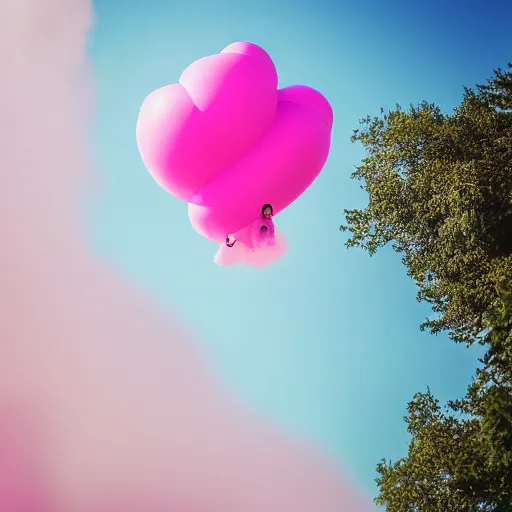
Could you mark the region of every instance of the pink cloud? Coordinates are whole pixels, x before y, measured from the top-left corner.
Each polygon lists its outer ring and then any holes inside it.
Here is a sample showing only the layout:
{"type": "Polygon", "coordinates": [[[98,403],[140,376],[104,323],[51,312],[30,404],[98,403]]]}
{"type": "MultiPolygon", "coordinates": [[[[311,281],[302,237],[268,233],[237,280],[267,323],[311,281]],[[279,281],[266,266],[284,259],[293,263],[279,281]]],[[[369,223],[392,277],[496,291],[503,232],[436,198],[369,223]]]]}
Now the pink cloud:
{"type": "Polygon", "coordinates": [[[281,432],[238,403],[233,392],[216,376],[193,340],[167,308],[144,294],[96,257],[88,248],[82,210],[85,197],[99,181],[92,171],[89,136],[92,99],[86,40],[92,17],[90,4],[84,0],[9,0],[0,5],[0,18],[9,20],[0,33],[0,54],[5,72],[0,83],[0,95],[3,99],[0,165],[1,180],[0,253],[0,508],[1,512],[328,512],[372,510],[369,500],[358,493],[337,467],[312,447],[281,432]]]}

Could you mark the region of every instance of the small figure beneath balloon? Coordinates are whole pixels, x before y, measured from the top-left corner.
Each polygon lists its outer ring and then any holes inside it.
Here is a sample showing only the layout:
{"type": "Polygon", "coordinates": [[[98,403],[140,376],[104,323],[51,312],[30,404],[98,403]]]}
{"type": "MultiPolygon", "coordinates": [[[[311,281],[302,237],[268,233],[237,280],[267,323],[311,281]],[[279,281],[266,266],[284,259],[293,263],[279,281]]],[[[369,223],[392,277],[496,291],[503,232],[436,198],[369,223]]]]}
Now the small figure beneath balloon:
{"type": "MultiPolygon", "coordinates": [[[[253,225],[251,240],[246,245],[253,251],[258,247],[270,247],[275,245],[275,228],[273,220],[273,209],[272,205],[268,203],[262,206],[260,217],[253,225]]],[[[237,241],[235,235],[231,234],[227,236],[225,242],[227,247],[233,247],[237,241]]]]}
{"type": "Polygon", "coordinates": [[[228,265],[243,264],[254,267],[262,267],[281,257],[287,250],[288,246],[282,234],[275,228],[273,219],[274,211],[272,204],[266,203],[261,209],[257,218],[248,225],[233,234],[228,235],[225,240],[215,255],[214,262],[220,265],[228,265]]]}
{"type": "Polygon", "coordinates": [[[259,229],[254,230],[253,242],[256,247],[267,247],[275,245],[275,228],[273,220],[273,209],[272,205],[267,203],[261,208],[261,217],[255,227],[259,226],[259,229]]]}

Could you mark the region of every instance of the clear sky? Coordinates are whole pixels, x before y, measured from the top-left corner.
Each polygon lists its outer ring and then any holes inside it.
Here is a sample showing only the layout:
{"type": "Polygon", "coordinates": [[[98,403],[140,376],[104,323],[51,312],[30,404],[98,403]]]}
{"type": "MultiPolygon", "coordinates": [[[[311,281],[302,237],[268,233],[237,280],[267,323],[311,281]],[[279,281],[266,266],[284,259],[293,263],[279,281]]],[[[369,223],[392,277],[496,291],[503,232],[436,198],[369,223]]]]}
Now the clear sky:
{"type": "Polygon", "coordinates": [[[343,208],[364,207],[366,198],[349,175],[364,153],[348,139],[360,118],[386,108],[429,100],[448,110],[461,101],[462,85],[478,84],[512,57],[512,3],[508,0],[488,2],[424,1],[272,0],[191,0],[184,2],[157,0],[96,0],[97,25],[91,43],[96,79],[98,109],[94,129],[94,141],[102,178],[91,216],[92,235],[100,253],[146,290],[172,306],[204,346],[213,366],[248,404],[273,421],[323,447],[346,466],[368,492],[375,495],[375,465],[381,457],[395,458],[406,453],[407,439],[402,419],[408,399],[428,385],[441,400],[462,395],[475,367],[477,351],[454,345],[444,336],[434,337],[417,329],[430,310],[415,301],[415,288],[396,254],[387,249],[371,259],[360,250],[344,248],[346,236],[337,229],[344,220],[343,208]],[[281,86],[302,83],[319,89],[331,102],[335,116],[331,154],[321,176],[301,198],[275,219],[291,244],[290,252],[279,262],[260,271],[237,267],[221,268],[211,262],[217,245],[198,236],[188,223],[187,206],[164,192],[146,172],[135,145],[135,125],[141,101],[154,89],[176,81],[184,68],[194,60],[219,51],[233,41],[251,41],[265,48],[275,61],[281,86]]]}

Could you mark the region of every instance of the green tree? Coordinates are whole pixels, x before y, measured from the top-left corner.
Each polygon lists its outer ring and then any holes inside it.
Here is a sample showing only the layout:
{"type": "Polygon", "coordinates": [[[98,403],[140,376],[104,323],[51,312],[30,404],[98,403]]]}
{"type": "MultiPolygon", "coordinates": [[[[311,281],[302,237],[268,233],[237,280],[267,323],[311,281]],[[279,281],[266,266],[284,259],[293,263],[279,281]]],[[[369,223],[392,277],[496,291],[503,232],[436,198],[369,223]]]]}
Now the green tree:
{"type": "Polygon", "coordinates": [[[510,456],[512,452],[510,445],[512,422],[512,398],[503,387],[492,386],[485,389],[474,387],[463,400],[451,402],[443,410],[429,390],[425,393],[418,393],[408,405],[407,430],[412,437],[407,456],[395,462],[382,461],[377,465],[379,494],[375,501],[379,505],[385,505],[388,512],[475,512],[479,511],[512,512],[512,469],[510,456]]]}
{"type": "Polygon", "coordinates": [[[428,389],[426,393],[417,393],[408,405],[408,415],[404,418],[411,438],[407,456],[395,462],[382,461],[377,465],[379,494],[375,501],[379,505],[385,505],[389,512],[480,512],[512,512],[512,288],[502,294],[502,306],[493,316],[494,326],[488,335],[490,348],[483,360],[483,368],[477,370],[477,377],[469,387],[465,397],[461,400],[451,401],[443,408],[428,389]]]}
{"type": "Polygon", "coordinates": [[[495,287],[501,280],[512,281],[512,115],[501,110],[502,106],[510,106],[512,95],[512,64],[508,72],[497,70],[495,78],[475,91],[466,90],[463,103],[450,114],[445,114],[435,105],[424,102],[405,111],[399,106],[393,111],[362,120],[363,130],[355,130],[352,140],[362,142],[368,155],[352,175],[369,195],[369,205],[363,209],[345,210],[347,223],[340,229],[351,231],[348,247],[358,246],[373,254],[379,248],[391,242],[395,250],[401,253],[409,274],[419,286],[418,299],[429,303],[438,316],[422,324],[434,333],[447,330],[454,341],[474,342],[485,327],[485,315],[501,304],[495,287]]]}
{"type": "Polygon", "coordinates": [[[426,101],[405,111],[398,104],[395,110],[362,120],[362,129],[355,131],[351,141],[363,143],[367,156],[353,174],[370,197],[365,209],[345,210],[347,223],[340,229],[351,231],[347,247],[361,247],[371,255],[389,242],[401,255],[408,272],[418,286],[418,300],[428,302],[437,316],[420,325],[435,334],[445,330],[455,342],[486,344],[487,351],[465,396],[442,407],[430,391],[416,394],[408,406],[407,430],[411,437],[407,456],[395,462],[383,460],[377,467],[379,494],[375,501],[391,512],[475,512],[479,511],[512,512],[512,112],[512,63],[505,72],[498,68],[487,84],[466,90],[461,105],[448,115],[426,101]]]}

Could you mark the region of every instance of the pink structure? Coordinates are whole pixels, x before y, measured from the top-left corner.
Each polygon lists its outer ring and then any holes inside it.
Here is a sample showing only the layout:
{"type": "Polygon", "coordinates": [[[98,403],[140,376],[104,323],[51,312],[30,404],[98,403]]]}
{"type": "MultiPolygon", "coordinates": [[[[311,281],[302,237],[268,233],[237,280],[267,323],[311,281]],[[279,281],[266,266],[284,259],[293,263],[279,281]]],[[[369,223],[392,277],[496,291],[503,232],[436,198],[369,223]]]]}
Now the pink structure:
{"type": "Polygon", "coordinates": [[[254,266],[265,265],[281,256],[286,249],[282,235],[277,234],[275,245],[250,250],[245,241],[253,223],[258,222],[262,205],[271,203],[275,214],[287,207],[305,191],[320,173],[329,154],[333,112],[327,100],[316,90],[299,85],[279,89],[276,69],[267,52],[254,44],[238,42],[230,45],[219,53],[195,61],[182,74],[177,84],[168,85],[153,92],[143,101],[136,128],[138,148],[144,163],[155,180],[168,192],[189,204],[189,218],[195,230],[208,239],[223,242],[228,234],[234,234],[243,247],[229,255],[223,245],[214,260],[222,264],[243,263],[254,266]]]}

